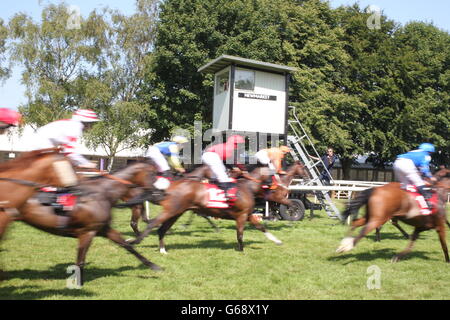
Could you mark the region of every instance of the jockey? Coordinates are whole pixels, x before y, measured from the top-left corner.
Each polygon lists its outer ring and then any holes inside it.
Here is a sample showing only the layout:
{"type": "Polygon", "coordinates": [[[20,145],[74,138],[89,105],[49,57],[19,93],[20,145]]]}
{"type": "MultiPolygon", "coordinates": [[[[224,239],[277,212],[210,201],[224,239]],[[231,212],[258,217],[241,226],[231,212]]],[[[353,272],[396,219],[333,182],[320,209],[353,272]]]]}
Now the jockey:
{"type": "Polygon", "coordinates": [[[431,159],[431,154],[435,152],[435,148],[433,144],[429,143],[421,143],[418,149],[410,151],[404,154],[400,154],[395,161],[393,167],[396,178],[402,185],[402,187],[406,187],[406,185],[411,184],[416,186],[418,191],[424,198],[427,202],[428,206],[431,207],[427,200],[432,197],[432,193],[426,186],[426,182],[422,179],[422,175],[432,180],[434,179],[431,174],[429,167],[431,159]]]}
{"type": "Polygon", "coordinates": [[[94,122],[100,121],[97,115],[94,111],[86,109],[79,109],[72,115],[71,119],[65,119],[52,122],[38,129],[36,133],[36,138],[34,142],[34,150],[57,147],[61,145],[64,149],[63,152],[67,154],[68,158],[77,166],[81,168],[96,168],[96,164],[88,160],[80,154],[78,143],[82,135],[83,131],[90,129],[94,122]]]}
{"type": "Polygon", "coordinates": [[[227,191],[235,186],[235,184],[231,178],[227,175],[224,162],[229,159],[233,159],[234,153],[240,143],[246,143],[243,137],[239,135],[234,135],[229,137],[226,143],[218,144],[210,147],[203,153],[202,157],[202,161],[209,166],[212,171],[216,177],[218,181],[218,186],[225,191],[226,196],[228,199],[227,191]]]}
{"type": "Polygon", "coordinates": [[[155,187],[159,189],[166,189],[170,186],[170,182],[167,178],[171,178],[171,174],[170,167],[174,168],[177,172],[184,173],[185,171],[180,160],[179,153],[182,148],[182,144],[186,143],[190,140],[183,136],[175,136],[169,141],[161,142],[149,147],[147,151],[145,156],[149,158],[154,161],[161,175],[165,179],[159,179],[156,183],[155,187]]]}
{"type": "Polygon", "coordinates": [[[20,122],[22,117],[21,114],[13,110],[5,108],[0,108],[0,134],[5,134],[6,130],[12,126],[18,126],[20,122]]]}
{"type": "Polygon", "coordinates": [[[257,152],[255,156],[258,162],[263,165],[267,165],[271,171],[271,175],[274,175],[278,183],[281,184],[281,180],[280,179],[279,174],[286,174],[286,172],[282,170],[282,161],[286,154],[292,150],[286,146],[282,146],[277,148],[275,147],[273,148],[263,149],[257,152]]]}

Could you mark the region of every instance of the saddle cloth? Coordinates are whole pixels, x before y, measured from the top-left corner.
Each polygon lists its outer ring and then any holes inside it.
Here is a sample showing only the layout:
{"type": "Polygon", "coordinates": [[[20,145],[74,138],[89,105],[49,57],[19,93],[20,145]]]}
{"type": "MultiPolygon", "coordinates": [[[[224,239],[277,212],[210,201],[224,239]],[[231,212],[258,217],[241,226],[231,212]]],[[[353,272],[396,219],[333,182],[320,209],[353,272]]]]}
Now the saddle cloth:
{"type": "Polygon", "coordinates": [[[405,189],[407,191],[412,194],[418,205],[420,209],[420,213],[423,215],[428,215],[433,214],[437,212],[438,202],[438,197],[436,193],[433,193],[432,197],[427,201],[433,206],[429,208],[423,195],[418,192],[416,186],[412,185],[407,185],[405,189]]]}
{"type": "Polygon", "coordinates": [[[59,193],[57,188],[47,187],[40,189],[40,194],[38,194],[38,198],[41,204],[51,206],[55,209],[55,213],[58,215],[66,215],[67,212],[72,210],[76,204],[77,200],[77,196],[71,193],[59,193]]]}
{"type": "Polygon", "coordinates": [[[216,185],[208,182],[203,182],[206,187],[206,199],[208,208],[229,208],[233,206],[236,199],[237,187],[234,187],[227,190],[228,202],[224,191],[216,185]]]}

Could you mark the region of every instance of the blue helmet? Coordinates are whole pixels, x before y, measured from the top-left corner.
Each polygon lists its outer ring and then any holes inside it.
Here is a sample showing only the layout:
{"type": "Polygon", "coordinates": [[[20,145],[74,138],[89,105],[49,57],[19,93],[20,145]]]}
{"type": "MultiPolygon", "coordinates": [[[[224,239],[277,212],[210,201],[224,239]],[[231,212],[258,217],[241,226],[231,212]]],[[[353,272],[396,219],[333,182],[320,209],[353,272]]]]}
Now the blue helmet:
{"type": "Polygon", "coordinates": [[[435,152],[435,148],[433,144],[429,143],[423,143],[419,145],[419,149],[423,151],[432,153],[435,152]]]}

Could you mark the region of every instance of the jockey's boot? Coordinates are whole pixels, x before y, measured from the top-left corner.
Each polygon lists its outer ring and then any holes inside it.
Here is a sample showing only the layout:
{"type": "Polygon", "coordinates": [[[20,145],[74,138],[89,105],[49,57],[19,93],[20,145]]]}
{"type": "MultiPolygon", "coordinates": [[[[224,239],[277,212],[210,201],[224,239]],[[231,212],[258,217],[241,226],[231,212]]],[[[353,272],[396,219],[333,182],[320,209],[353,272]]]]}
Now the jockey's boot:
{"type": "Polygon", "coordinates": [[[428,187],[424,185],[425,186],[418,186],[417,189],[419,193],[423,196],[429,209],[432,209],[433,207],[432,203],[429,201],[433,194],[432,195],[432,190],[428,187]]]}
{"type": "Polygon", "coordinates": [[[223,190],[225,195],[226,201],[228,201],[230,200],[230,196],[228,190],[234,187],[235,187],[235,183],[231,182],[219,182],[217,186],[223,190]]]}

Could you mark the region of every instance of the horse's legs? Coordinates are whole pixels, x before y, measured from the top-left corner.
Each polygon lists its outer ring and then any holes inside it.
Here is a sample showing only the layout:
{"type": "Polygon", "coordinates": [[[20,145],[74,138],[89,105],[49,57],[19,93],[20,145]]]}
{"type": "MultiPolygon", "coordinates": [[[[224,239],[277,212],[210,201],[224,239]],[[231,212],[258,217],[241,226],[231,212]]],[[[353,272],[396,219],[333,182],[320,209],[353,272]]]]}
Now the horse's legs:
{"type": "Polygon", "coordinates": [[[345,252],[349,251],[355,247],[356,245],[362,238],[373,230],[381,226],[389,220],[389,218],[381,218],[370,220],[370,217],[368,221],[368,222],[363,228],[358,236],[354,238],[352,237],[346,237],[342,240],[340,245],[336,251],[336,252],[340,253],[341,252],[345,252]]]}
{"type": "Polygon", "coordinates": [[[442,219],[442,223],[438,224],[440,225],[436,227],[436,231],[438,232],[439,238],[443,252],[444,252],[445,260],[448,264],[450,262],[447,245],[446,242],[446,233],[444,221],[442,219]]]}
{"type": "Polygon", "coordinates": [[[8,226],[12,221],[13,220],[9,214],[3,211],[0,211],[0,240],[1,240],[8,226]]]}
{"type": "Polygon", "coordinates": [[[150,221],[149,216],[147,214],[147,210],[148,206],[147,205],[145,201],[144,204],[140,205],[137,206],[140,207],[141,217],[141,218],[144,222],[148,224],[150,221]]]}
{"type": "Polygon", "coordinates": [[[413,247],[415,242],[418,238],[420,232],[424,230],[416,227],[413,232],[413,233],[410,238],[410,242],[408,244],[407,248],[393,257],[391,261],[392,262],[397,262],[401,259],[412,250],[413,247]]]}
{"type": "Polygon", "coordinates": [[[392,221],[391,221],[394,226],[401,232],[406,239],[409,239],[410,237],[408,233],[399,225],[397,219],[392,219],[392,221]]]}
{"type": "Polygon", "coordinates": [[[220,232],[220,230],[218,226],[214,223],[210,217],[206,216],[201,215],[203,216],[202,217],[206,219],[210,225],[211,227],[215,229],[215,232],[220,232]]]}
{"type": "Polygon", "coordinates": [[[264,233],[265,236],[270,240],[274,242],[279,245],[280,245],[283,243],[271,233],[267,231],[265,227],[253,216],[255,215],[249,215],[248,221],[258,230],[264,233]]]}
{"type": "Polygon", "coordinates": [[[78,236],[78,242],[79,240],[78,248],[77,261],[76,265],[78,266],[80,272],[80,276],[79,283],[82,286],[84,282],[84,270],[86,255],[89,248],[96,233],[95,231],[91,231],[91,232],[84,233],[78,236]]]}
{"type": "Polygon", "coordinates": [[[138,259],[145,265],[149,267],[153,270],[162,270],[162,268],[148,260],[140,254],[128,243],[122,238],[121,234],[117,231],[111,228],[106,232],[105,236],[109,239],[125,249],[132,254],[138,259]]]}
{"type": "MultiPolygon", "coordinates": [[[[150,221],[146,228],[136,239],[129,242],[128,243],[132,245],[138,244],[150,233],[153,228],[158,226],[160,225],[169,219],[174,216],[174,214],[170,214],[170,215],[165,211],[164,211],[155,218],[150,220],[150,221]]],[[[182,211],[181,213],[176,215],[181,215],[182,211]]]]}
{"type": "Polygon", "coordinates": [[[245,224],[248,218],[248,214],[243,214],[239,216],[238,216],[236,220],[236,226],[237,238],[238,246],[237,250],[239,251],[243,251],[244,247],[243,242],[243,233],[245,226],[245,224]]]}
{"type": "Polygon", "coordinates": [[[165,248],[164,239],[164,237],[166,233],[178,219],[181,216],[179,215],[178,215],[171,218],[163,223],[158,230],[159,240],[159,247],[160,253],[165,254],[167,254],[167,252],[165,248]]]}
{"type": "Polygon", "coordinates": [[[183,228],[186,228],[191,225],[193,220],[195,216],[195,213],[193,212],[192,211],[189,217],[187,222],[183,224],[183,228]]]}
{"type": "Polygon", "coordinates": [[[139,236],[140,233],[138,227],[138,222],[142,215],[142,209],[141,211],[142,206],[140,205],[136,205],[131,208],[132,212],[131,218],[130,225],[134,232],[136,236],[139,236]]]}
{"type": "Polygon", "coordinates": [[[376,242],[380,242],[381,241],[380,230],[381,232],[381,227],[377,227],[379,228],[376,228],[375,232],[376,232],[375,236],[375,240],[376,242]]]}

